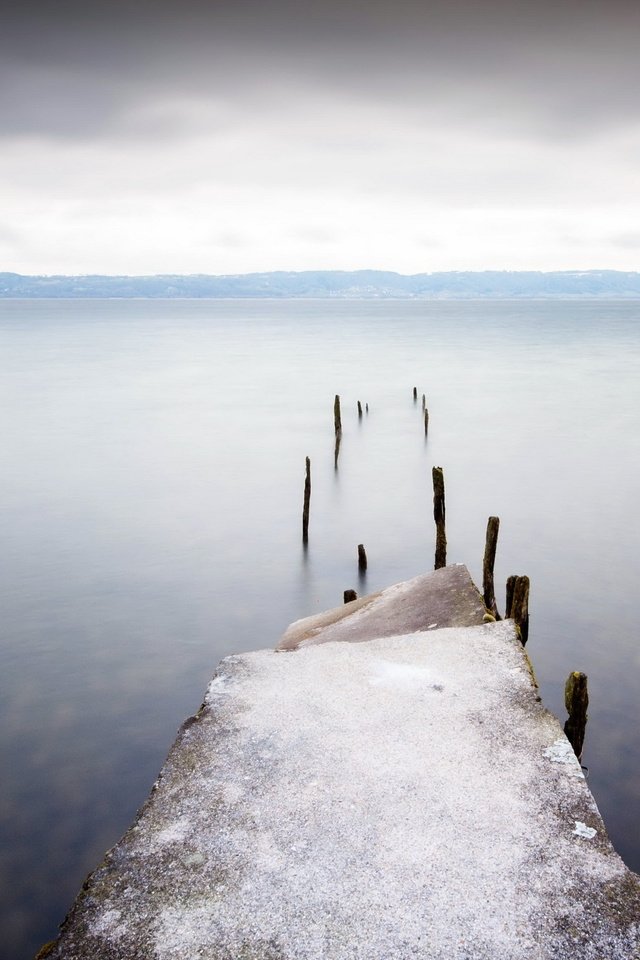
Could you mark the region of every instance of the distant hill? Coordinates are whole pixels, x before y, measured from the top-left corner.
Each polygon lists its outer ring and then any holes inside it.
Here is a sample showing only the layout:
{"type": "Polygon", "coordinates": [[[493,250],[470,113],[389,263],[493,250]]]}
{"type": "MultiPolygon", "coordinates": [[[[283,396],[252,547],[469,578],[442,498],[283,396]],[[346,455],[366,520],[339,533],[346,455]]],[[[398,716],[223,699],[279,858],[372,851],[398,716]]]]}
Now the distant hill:
{"type": "Polygon", "coordinates": [[[517,271],[449,272],[404,275],[387,271],[362,270],[349,272],[335,271],[272,272],[233,275],[81,276],[27,276],[11,273],[0,273],[0,298],[263,298],[412,299],[613,298],[640,299],[640,273],[602,270],[549,272],[517,271]]]}

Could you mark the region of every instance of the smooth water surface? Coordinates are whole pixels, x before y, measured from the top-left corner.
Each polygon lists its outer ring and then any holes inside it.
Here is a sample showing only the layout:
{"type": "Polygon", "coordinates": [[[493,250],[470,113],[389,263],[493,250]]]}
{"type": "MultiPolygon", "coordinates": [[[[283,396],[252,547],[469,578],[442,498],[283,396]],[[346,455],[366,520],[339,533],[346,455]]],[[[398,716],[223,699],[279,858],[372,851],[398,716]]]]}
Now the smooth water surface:
{"type": "Polygon", "coordinates": [[[502,518],[495,582],[526,572],[532,581],[530,651],[546,704],[562,717],[562,689],[569,671],[580,668],[589,674],[591,705],[584,760],[593,790],[617,848],[632,868],[640,870],[640,796],[638,586],[640,575],[640,429],[640,303],[601,302],[0,301],[0,419],[1,787],[0,957],[25,960],[55,932],[86,874],[126,829],[150,788],[181,721],[196,710],[218,660],[230,652],[273,645],[289,621],[341,603],[344,588],[368,592],[428,570],[433,563],[431,466],[443,465],[446,477],[449,560],[465,562],[479,583],[486,521],[492,513],[502,518]],[[309,550],[303,553],[300,534],[304,463],[311,456],[313,480],[309,550]],[[333,467],[333,394],[342,396],[343,435],[338,472],[333,467]],[[427,395],[431,430],[425,443],[420,401],[412,401],[412,386],[427,395]],[[355,547],[363,541],[369,557],[369,574],[359,581],[355,547]],[[369,403],[369,415],[357,420],[356,400],[369,403]]]}

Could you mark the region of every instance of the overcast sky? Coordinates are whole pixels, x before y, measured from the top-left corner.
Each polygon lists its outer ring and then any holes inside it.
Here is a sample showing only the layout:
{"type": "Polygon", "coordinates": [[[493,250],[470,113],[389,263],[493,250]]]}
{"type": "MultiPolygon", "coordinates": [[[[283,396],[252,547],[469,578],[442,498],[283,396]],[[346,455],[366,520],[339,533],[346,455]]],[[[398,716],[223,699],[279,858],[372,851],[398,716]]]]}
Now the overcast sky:
{"type": "Polygon", "coordinates": [[[454,269],[640,269],[640,2],[580,0],[419,3],[415,0],[261,0],[154,2],[21,0],[3,19],[0,44],[0,269],[25,273],[235,273],[262,270],[385,268],[407,273],[454,269]]]}

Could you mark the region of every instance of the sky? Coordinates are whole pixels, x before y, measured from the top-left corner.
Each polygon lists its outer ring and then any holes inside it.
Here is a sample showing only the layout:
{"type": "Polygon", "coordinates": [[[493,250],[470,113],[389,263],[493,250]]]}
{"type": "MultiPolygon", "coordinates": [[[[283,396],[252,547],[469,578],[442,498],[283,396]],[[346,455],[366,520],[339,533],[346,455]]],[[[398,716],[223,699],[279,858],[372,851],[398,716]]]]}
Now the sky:
{"type": "Polygon", "coordinates": [[[407,273],[488,269],[640,269],[640,3],[579,0],[520,2],[381,0],[200,0],[123,2],[119,0],[13,0],[0,30],[0,270],[31,274],[245,273],[250,271],[375,268],[407,273]]]}

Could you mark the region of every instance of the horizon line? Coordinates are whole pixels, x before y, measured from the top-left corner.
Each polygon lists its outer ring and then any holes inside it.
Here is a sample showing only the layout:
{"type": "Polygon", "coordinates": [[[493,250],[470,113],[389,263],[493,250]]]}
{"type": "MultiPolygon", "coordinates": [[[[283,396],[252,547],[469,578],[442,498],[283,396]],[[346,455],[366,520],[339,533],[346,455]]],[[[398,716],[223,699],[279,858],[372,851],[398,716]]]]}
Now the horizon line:
{"type": "Polygon", "coordinates": [[[239,271],[227,273],[213,273],[195,272],[191,273],[171,272],[149,273],[105,273],[96,271],[77,273],[24,273],[13,270],[0,270],[0,276],[11,276],[32,279],[55,279],[59,278],[72,279],[96,277],[138,279],[176,277],[185,278],[197,277],[216,278],[229,278],[274,275],[335,274],[390,274],[406,278],[469,274],[475,275],[492,274],[534,274],[544,276],[559,274],[567,275],[610,274],[639,275],[640,270],[629,270],[605,267],[552,269],[548,270],[529,268],[511,269],[507,268],[457,269],[426,271],[406,273],[394,269],[377,267],[347,268],[320,268],[255,270],[239,271]]]}

